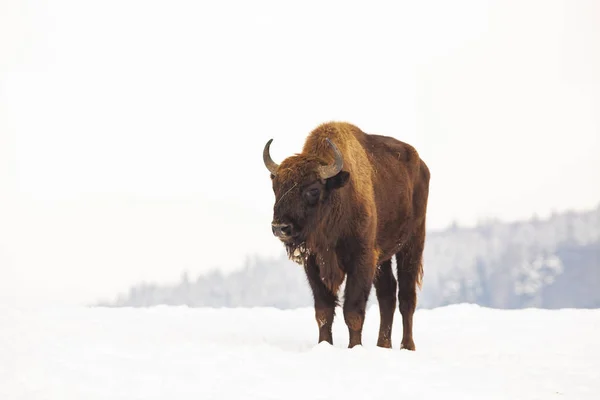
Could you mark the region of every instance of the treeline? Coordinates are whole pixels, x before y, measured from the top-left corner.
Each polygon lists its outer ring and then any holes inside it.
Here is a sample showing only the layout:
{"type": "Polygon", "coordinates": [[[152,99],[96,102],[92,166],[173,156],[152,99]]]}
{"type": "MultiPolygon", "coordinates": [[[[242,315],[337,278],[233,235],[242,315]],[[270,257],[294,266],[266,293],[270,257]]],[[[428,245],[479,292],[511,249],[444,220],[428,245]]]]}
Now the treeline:
{"type": "MultiPolygon", "coordinates": [[[[600,307],[600,206],[593,210],[582,212],[568,212],[555,214],[544,221],[536,218],[516,223],[489,221],[472,228],[455,227],[428,234],[424,258],[425,274],[423,289],[419,294],[419,307],[428,308],[457,303],[466,302],[497,308],[564,308],[568,307],[587,308],[600,307]]],[[[161,304],[197,307],[244,307],[267,306],[285,309],[312,305],[312,298],[301,267],[289,261],[283,253],[279,258],[249,257],[241,270],[225,275],[217,271],[192,279],[184,272],[180,282],[174,285],[141,284],[131,288],[128,293],[120,295],[114,302],[99,304],[112,307],[126,306],[141,307],[161,304]]],[[[369,302],[376,301],[373,291],[369,302]]]]}

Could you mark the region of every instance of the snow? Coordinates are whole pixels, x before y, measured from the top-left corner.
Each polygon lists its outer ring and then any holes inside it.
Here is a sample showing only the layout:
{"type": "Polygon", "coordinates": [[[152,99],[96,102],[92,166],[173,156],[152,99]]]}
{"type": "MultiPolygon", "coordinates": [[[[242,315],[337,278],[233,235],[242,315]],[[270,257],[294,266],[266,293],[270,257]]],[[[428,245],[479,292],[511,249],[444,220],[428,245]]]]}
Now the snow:
{"type": "Polygon", "coordinates": [[[347,332],[339,311],[334,326],[334,345],[316,345],[317,326],[312,309],[280,310],[271,308],[221,309],[156,306],[152,308],[60,308],[32,309],[0,308],[0,399],[128,399],[367,399],[374,398],[431,399],[600,399],[600,310],[567,309],[563,310],[494,310],[467,304],[460,304],[429,310],[418,310],[415,316],[416,353],[398,349],[402,330],[400,315],[396,311],[392,350],[375,347],[379,319],[377,306],[368,309],[362,347],[347,349],[347,332]]]}

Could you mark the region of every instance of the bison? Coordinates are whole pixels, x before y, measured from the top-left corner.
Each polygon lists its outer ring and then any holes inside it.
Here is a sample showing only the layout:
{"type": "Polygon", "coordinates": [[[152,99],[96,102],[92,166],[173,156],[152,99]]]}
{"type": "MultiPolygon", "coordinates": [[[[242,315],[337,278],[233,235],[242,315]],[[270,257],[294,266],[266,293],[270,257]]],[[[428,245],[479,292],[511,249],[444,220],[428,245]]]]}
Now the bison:
{"type": "Polygon", "coordinates": [[[315,316],[319,331],[318,343],[325,341],[333,345],[332,325],[338,300],[338,291],[345,279],[343,314],[349,333],[349,348],[362,344],[362,334],[366,305],[371,289],[374,284],[380,311],[380,325],[377,347],[392,348],[392,329],[397,293],[399,309],[403,323],[403,334],[400,348],[415,350],[413,335],[413,316],[417,301],[416,290],[421,288],[423,273],[422,259],[426,230],[426,216],[430,171],[413,146],[388,136],[364,133],[356,126],[346,122],[328,122],[318,126],[307,136],[301,153],[290,156],[279,164],[272,160],[269,149],[273,139],[269,140],[264,147],[263,160],[270,173],[275,200],[273,209],[272,232],[283,244],[290,259],[303,266],[314,300],[315,316]],[[392,270],[392,258],[395,254],[397,265],[397,282],[392,270]]]}

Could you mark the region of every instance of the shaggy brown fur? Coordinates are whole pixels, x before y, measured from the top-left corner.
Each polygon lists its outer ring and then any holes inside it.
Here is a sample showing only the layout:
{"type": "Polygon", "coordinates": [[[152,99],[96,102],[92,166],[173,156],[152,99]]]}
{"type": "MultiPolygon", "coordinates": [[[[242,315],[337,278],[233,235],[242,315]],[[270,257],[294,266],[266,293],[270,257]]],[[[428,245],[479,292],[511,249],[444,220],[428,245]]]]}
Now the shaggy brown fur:
{"type": "Polygon", "coordinates": [[[416,305],[416,288],[421,286],[423,274],[422,257],[425,238],[425,228],[430,174],[426,165],[412,146],[391,137],[364,133],[357,126],[342,122],[331,122],[320,125],[308,135],[301,153],[286,158],[271,174],[275,197],[273,231],[282,240],[291,259],[303,265],[314,297],[315,315],[319,328],[319,341],[333,343],[331,331],[338,290],[346,277],[343,311],[350,335],[349,348],[361,343],[366,304],[372,285],[375,286],[381,316],[378,346],[391,348],[391,339],[393,316],[396,305],[396,290],[403,323],[402,348],[415,349],[412,333],[412,320],[416,305]],[[327,139],[335,144],[343,156],[343,169],[336,175],[323,180],[317,171],[320,166],[334,164],[334,152],[327,139]],[[396,255],[398,281],[394,278],[391,268],[391,258],[396,255]]]}

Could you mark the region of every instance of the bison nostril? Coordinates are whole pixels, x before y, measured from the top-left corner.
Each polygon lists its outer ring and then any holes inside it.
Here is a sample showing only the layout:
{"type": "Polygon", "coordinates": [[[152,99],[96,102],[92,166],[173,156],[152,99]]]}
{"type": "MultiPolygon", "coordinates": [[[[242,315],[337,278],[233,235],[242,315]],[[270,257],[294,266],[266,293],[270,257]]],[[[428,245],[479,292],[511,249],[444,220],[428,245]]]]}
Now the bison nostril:
{"type": "Polygon", "coordinates": [[[291,235],[292,231],[291,225],[282,225],[280,228],[282,233],[288,236],[291,235]]]}
{"type": "Polygon", "coordinates": [[[287,236],[291,236],[292,232],[292,226],[287,224],[272,224],[272,231],[274,235],[280,237],[287,236]]]}

